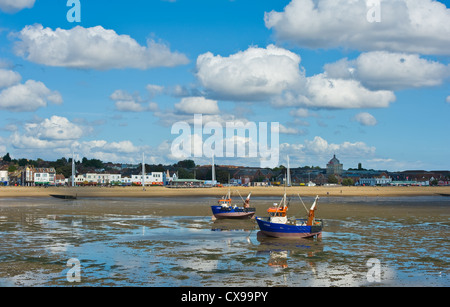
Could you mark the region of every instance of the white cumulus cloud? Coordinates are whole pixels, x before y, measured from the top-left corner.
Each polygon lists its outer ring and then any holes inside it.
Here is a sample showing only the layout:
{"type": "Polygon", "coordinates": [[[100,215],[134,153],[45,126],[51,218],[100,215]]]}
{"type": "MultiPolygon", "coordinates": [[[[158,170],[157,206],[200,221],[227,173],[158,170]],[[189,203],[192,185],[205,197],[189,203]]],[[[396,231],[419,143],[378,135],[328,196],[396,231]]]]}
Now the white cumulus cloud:
{"type": "Polygon", "coordinates": [[[101,26],[86,28],[77,26],[69,30],[58,28],[54,30],[46,28],[39,24],[24,27],[17,35],[19,40],[15,44],[15,53],[32,62],[50,66],[90,69],[97,69],[102,70],[128,68],[147,69],[155,67],[170,67],[187,64],[189,61],[184,54],[170,51],[168,46],[151,40],[147,40],[147,46],[142,46],[135,40],[127,35],[119,35],[113,30],[105,29],[101,26]]]}
{"type": "Polygon", "coordinates": [[[291,163],[298,163],[306,165],[317,165],[325,167],[326,163],[333,157],[334,153],[341,162],[345,164],[349,161],[352,161],[356,158],[364,157],[369,158],[374,158],[376,153],[376,148],[368,145],[364,142],[360,141],[353,142],[349,141],[345,141],[341,143],[332,143],[319,136],[315,136],[312,140],[307,139],[302,143],[280,143],[280,156],[284,156],[289,155],[291,163]]]}
{"type": "Polygon", "coordinates": [[[353,78],[358,80],[365,86],[371,89],[378,89],[399,90],[409,88],[415,88],[441,85],[445,79],[450,76],[450,66],[434,61],[422,58],[417,54],[395,53],[383,51],[375,51],[361,54],[358,58],[352,61],[345,59],[340,60],[334,63],[328,64],[324,67],[328,77],[341,78],[353,78]]]}
{"type": "Polygon", "coordinates": [[[27,8],[31,8],[34,6],[35,0],[0,0],[0,10],[1,10],[8,13],[15,13],[23,9],[27,8]]]}
{"type": "Polygon", "coordinates": [[[32,112],[42,107],[46,107],[48,102],[51,102],[57,104],[61,104],[63,100],[59,92],[55,91],[52,91],[46,87],[44,83],[32,80],[28,80],[23,84],[17,84],[4,89],[0,93],[0,109],[2,109],[14,112],[32,112]]]}
{"type": "Polygon", "coordinates": [[[21,77],[19,73],[9,70],[4,69],[0,69],[0,89],[3,88],[11,86],[20,82],[21,81],[21,77]]]}
{"type": "Polygon", "coordinates": [[[385,108],[397,99],[393,92],[384,90],[372,91],[364,87],[359,81],[350,79],[339,79],[329,78],[323,73],[307,78],[305,88],[300,91],[290,91],[281,96],[274,98],[272,102],[273,106],[292,106],[308,108],[340,109],[375,108],[385,108]]]}
{"type": "Polygon", "coordinates": [[[206,114],[208,115],[219,114],[220,111],[216,100],[207,99],[203,97],[187,97],[181,99],[180,103],[175,104],[175,110],[180,113],[187,114],[206,114]]]}
{"type": "Polygon", "coordinates": [[[304,78],[299,66],[301,59],[298,55],[285,49],[272,45],[270,45],[265,48],[251,47],[246,50],[231,55],[227,57],[223,57],[219,55],[215,56],[210,51],[197,57],[197,77],[201,83],[212,97],[221,99],[236,100],[261,100],[265,99],[269,96],[280,94],[285,90],[298,86],[304,78]]]}
{"type": "Polygon", "coordinates": [[[373,7],[368,5],[368,0],[293,0],[280,12],[273,11],[265,13],[265,21],[266,27],[275,31],[277,39],[290,41],[301,47],[316,48],[330,48],[341,47],[354,49],[362,51],[381,50],[426,54],[450,54],[450,11],[444,4],[434,0],[392,0],[379,2],[380,16],[380,22],[369,22],[367,17],[368,13],[373,7]]]}
{"type": "Polygon", "coordinates": [[[122,153],[126,154],[133,153],[139,153],[139,148],[134,145],[131,141],[110,142],[110,143],[104,140],[96,140],[94,141],[90,141],[82,142],[82,146],[86,146],[86,151],[92,152],[115,153],[117,154],[122,153]]]}
{"type": "Polygon", "coordinates": [[[25,130],[28,135],[34,136],[40,139],[47,140],[73,140],[78,139],[83,135],[83,130],[77,125],[69,121],[67,118],[58,116],[53,116],[49,119],[45,119],[39,123],[31,123],[25,124],[25,130]]]}
{"type": "Polygon", "coordinates": [[[377,121],[375,117],[369,113],[365,112],[362,112],[355,115],[354,119],[362,125],[367,126],[375,126],[377,123],[377,121]]]}
{"type": "Polygon", "coordinates": [[[40,121],[29,123],[25,123],[24,126],[23,131],[16,131],[10,136],[9,140],[12,146],[19,149],[32,152],[36,150],[41,150],[45,151],[50,149],[54,150],[60,148],[70,148],[71,144],[83,135],[83,128],[71,122],[66,117],[54,116],[50,118],[44,119],[40,121]]]}
{"type": "Polygon", "coordinates": [[[142,99],[138,94],[130,94],[126,91],[122,90],[117,90],[112,94],[110,95],[110,99],[115,101],[115,106],[118,111],[127,112],[146,112],[148,111],[153,112],[158,110],[158,105],[153,102],[147,102],[142,99]]]}

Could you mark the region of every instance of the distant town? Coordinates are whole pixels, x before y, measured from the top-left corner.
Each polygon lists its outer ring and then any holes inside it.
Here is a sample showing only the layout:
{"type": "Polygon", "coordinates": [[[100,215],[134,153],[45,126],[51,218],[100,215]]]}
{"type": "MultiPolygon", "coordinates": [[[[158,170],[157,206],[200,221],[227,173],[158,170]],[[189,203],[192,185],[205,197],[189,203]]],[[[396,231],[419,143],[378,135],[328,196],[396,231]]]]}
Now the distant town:
{"type": "Polygon", "coordinates": [[[353,168],[345,169],[335,154],[324,167],[318,166],[289,167],[282,165],[272,169],[268,168],[222,165],[196,165],[193,160],[180,161],[172,165],[127,164],[106,162],[96,159],[89,159],[85,158],[72,164],[72,159],[63,158],[52,161],[21,159],[12,159],[8,153],[0,159],[0,186],[138,186],[164,186],[173,188],[180,187],[201,187],[230,185],[235,186],[275,186],[279,185],[298,186],[333,185],[356,186],[450,186],[450,171],[446,170],[427,171],[423,170],[410,170],[398,172],[393,172],[386,170],[365,169],[361,163],[353,168]]]}

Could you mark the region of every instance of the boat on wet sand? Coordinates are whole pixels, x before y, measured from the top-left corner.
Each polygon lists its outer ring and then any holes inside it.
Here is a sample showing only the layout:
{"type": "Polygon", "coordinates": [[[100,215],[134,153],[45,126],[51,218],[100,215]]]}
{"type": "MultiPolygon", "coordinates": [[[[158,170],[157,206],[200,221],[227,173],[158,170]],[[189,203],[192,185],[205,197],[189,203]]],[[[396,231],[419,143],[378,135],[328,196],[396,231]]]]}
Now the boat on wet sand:
{"type": "Polygon", "coordinates": [[[218,201],[218,205],[212,206],[211,207],[213,214],[214,218],[219,219],[245,219],[252,218],[256,211],[256,208],[251,208],[249,204],[251,193],[251,191],[244,202],[243,206],[232,205],[231,194],[229,191],[226,196],[223,197],[218,201]]]}
{"type": "Polygon", "coordinates": [[[75,200],[77,199],[77,195],[58,194],[50,194],[50,196],[55,198],[69,200],[75,200]]]}
{"type": "Polygon", "coordinates": [[[315,218],[315,212],[319,196],[316,197],[309,211],[307,219],[296,219],[295,217],[289,218],[287,216],[288,205],[286,201],[286,193],[279,204],[274,203],[274,206],[268,209],[269,217],[256,217],[256,220],[261,231],[265,236],[280,238],[301,238],[316,237],[320,238],[322,234],[323,221],[315,218]]]}

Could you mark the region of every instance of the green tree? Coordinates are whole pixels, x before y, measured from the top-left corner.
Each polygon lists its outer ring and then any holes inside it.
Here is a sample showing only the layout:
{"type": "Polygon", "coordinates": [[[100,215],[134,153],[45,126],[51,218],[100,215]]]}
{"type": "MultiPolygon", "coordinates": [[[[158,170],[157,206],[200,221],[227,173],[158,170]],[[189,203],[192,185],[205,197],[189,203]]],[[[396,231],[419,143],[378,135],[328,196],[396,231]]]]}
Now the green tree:
{"type": "Polygon", "coordinates": [[[102,161],[98,159],[90,159],[90,160],[85,157],[83,157],[82,162],[83,167],[90,167],[98,169],[103,168],[104,166],[102,161]]]}
{"type": "Polygon", "coordinates": [[[9,153],[5,154],[7,155],[4,155],[2,159],[3,159],[3,161],[7,162],[11,162],[12,159],[11,158],[9,153]]]}
{"type": "Polygon", "coordinates": [[[177,178],[182,179],[194,179],[194,175],[193,172],[189,172],[189,171],[183,168],[179,168],[178,171],[178,175],[179,177],[177,178]]]}
{"type": "Polygon", "coordinates": [[[343,178],[342,185],[347,186],[353,186],[354,184],[354,183],[353,179],[349,178],[345,178],[344,180],[343,178]]]}
{"type": "Polygon", "coordinates": [[[229,172],[227,170],[221,169],[217,169],[216,172],[216,180],[220,183],[228,183],[229,176],[229,172]]]}
{"type": "Polygon", "coordinates": [[[22,158],[18,160],[18,165],[22,167],[26,166],[28,164],[28,160],[24,158],[22,158]]]}
{"type": "Polygon", "coordinates": [[[335,184],[339,183],[338,182],[338,180],[334,174],[332,174],[328,176],[328,183],[335,184]]]}
{"type": "Polygon", "coordinates": [[[179,167],[186,168],[190,169],[195,168],[195,162],[192,160],[182,160],[184,161],[179,161],[176,165],[175,163],[175,167],[179,167]]]}

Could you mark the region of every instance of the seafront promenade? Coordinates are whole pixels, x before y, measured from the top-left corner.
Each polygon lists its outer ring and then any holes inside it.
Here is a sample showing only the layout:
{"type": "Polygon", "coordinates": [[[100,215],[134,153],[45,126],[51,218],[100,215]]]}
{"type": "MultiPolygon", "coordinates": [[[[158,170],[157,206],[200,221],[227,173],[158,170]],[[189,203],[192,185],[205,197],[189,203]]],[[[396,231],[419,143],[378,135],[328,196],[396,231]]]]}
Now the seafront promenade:
{"type": "MultiPolygon", "coordinates": [[[[49,197],[50,194],[60,194],[77,195],[77,197],[156,197],[220,197],[226,194],[229,188],[225,187],[203,188],[185,188],[171,189],[157,186],[145,187],[144,191],[142,187],[73,187],[0,187],[0,198],[31,197],[49,197]]],[[[450,186],[417,187],[411,186],[402,186],[396,187],[392,186],[382,187],[328,186],[302,187],[287,187],[286,191],[288,195],[313,196],[318,195],[322,197],[329,196],[340,196],[379,197],[416,196],[429,196],[446,194],[450,196],[450,186]]],[[[282,196],[284,192],[284,187],[275,187],[231,187],[231,192],[237,197],[239,197],[238,190],[241,195],[246,195],[251,191],[253,197],[282,196]]]]}

